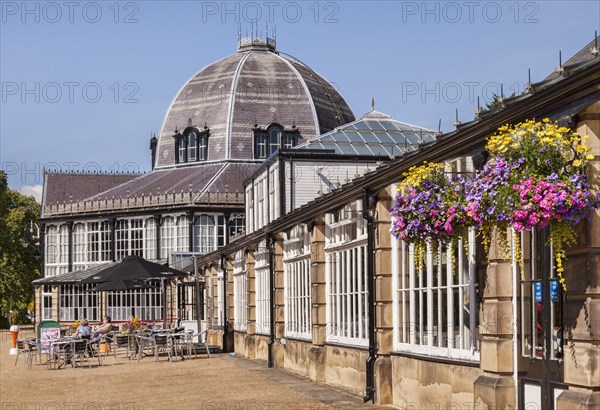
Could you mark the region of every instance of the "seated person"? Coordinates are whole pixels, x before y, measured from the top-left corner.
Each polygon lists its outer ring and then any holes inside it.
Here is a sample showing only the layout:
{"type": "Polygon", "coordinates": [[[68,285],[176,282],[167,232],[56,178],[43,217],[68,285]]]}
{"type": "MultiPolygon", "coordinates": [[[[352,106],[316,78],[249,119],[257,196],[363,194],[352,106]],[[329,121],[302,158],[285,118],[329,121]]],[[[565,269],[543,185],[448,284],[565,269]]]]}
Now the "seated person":
{"type": "Polygon", "coordinates": [[[111,331],[112,327],[111,322],[111,318],[108,316],[106,316],[103,321],[101,325],[97,326],[91,340],[93,342],[99,340],[102,335],[106,335],[107,334],[111,331]]]}
{"type": "Polygon", "coordinates": [[[74,338],[82,338],[89,337],[91,334],[92,330],[88,323],[87,319],[82,319],[74,335],[74,338]]]}

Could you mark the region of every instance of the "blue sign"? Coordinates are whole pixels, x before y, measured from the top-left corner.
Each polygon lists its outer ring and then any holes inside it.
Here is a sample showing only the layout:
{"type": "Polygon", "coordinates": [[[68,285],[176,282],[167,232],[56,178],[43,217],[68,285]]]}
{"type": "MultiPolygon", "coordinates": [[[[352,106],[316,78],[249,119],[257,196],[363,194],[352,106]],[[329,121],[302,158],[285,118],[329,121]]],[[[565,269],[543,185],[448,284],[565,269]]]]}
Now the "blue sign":
{"type": "Polygon", "coordinates": [[[542,283],[540,282],[535,282],[534,284],[534,288],[535,302],[542,302],[542,283]]]}
{"type": "Polygon", "coordinates": [[[551,301],[558,301],[559,297],[559,284],[558,280],[551,280],[550,283],[550,295],[551,301]]]}

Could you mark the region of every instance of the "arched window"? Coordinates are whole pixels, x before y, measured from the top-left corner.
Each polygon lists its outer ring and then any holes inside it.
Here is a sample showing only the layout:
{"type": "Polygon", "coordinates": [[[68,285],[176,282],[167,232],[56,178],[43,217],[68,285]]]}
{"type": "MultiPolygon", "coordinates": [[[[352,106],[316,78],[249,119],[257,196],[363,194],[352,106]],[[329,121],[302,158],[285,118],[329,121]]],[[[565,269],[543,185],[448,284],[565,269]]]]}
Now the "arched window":
{"type": "Polygon", "coordinates": [[[281,130],[278,128],[273,127],[269,131],[269,155],[273,153],[278,149],[279,149],[280,145],[281,130]]]}
{"type": "Polygon", "coordinates": [[[297,145],[299,131],[294,127],[290,130],[284,130],[279,124],[272,124],[266,129],[256,128],[253,130],[254,134],[254,157],[258,159],[266,158],[275,152],[279,149],[289,149],[297,145]]]}
{"type": "Polygon", "coordinates": [[[196,132],[193,131],[188,134],[188,155],[187,160],[190,161],[195,161],[199,158],[197,157],[198,151],[198,140],[196,132]]]}

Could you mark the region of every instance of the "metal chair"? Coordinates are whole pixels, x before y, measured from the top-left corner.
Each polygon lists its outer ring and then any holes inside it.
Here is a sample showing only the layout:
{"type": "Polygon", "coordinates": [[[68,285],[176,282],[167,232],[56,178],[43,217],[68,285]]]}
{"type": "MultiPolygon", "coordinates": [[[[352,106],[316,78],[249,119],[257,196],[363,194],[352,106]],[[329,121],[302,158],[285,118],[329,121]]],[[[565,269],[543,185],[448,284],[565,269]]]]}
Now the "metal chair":
{"type": "Polygon", "coordinates": [[[137,359],[138,365],[145,350],[149,350],[153,352],[154,357],[156,362],[158,359],[158,355],[157,357],[158,351],[156,345],[155,338],[151,336],[148,336],[140,334],[136,334],[135,339],[137,343],[137,359]]]}
{"type": "Polygon", "coordinates": [[[70,362],[74,368],[77,367],[77,358],[81,366],[84,362],[87,361],[89,369],[91,366],[88,356],[89,350],[89,344],[88,340],[84,339],[79,339],[75,340],[71,343],[71,357],[70,362]]]}
{"type": "Polygon", "coordinates": [[[27,340],[17,340],[17,347],[18,351],[15,362],[16,367],[18,360],[21,355],[24,355],[24,366],[27,370],[31,370],[32,360],[32,353],[30,349],[30,346],[27,340]]]}
{"type": "Polygon", "coordinates": [[[172,348],[169,344],[168,338],[169,340],[169,338],[167,334],[155,334],[153,335],[156,353],[156,357],[158,357],[158,353],[159,351],[166,352],[168,355],[168,360],[171,361],[171,354],[172,348]]]}
{"type": "Polygon", "coordinates": [[[135,340],[132,335],[122,334],[116,334],[113,338],[113,347],[115,360],[116,362],[119,350],[125,349],[127,356],[127,358],[131,358],[133,353],[135,352],[135,340]]]}
{"type": "Polygon", "coordinates": [[[210,358],[210,352],[209,347],[207,343],[207,330],[198,333],[186,332],[185,336],[181,340],[182,344],[181,347],[183,353],[183,349],[187,350],[187,355],[188,359],[191,358],[193,350],[195,358],[197,356],[196,345],[194,342],[194,338],[198,338],[198,345],[203,345],[206,351],[208,358],[210,358]]]}

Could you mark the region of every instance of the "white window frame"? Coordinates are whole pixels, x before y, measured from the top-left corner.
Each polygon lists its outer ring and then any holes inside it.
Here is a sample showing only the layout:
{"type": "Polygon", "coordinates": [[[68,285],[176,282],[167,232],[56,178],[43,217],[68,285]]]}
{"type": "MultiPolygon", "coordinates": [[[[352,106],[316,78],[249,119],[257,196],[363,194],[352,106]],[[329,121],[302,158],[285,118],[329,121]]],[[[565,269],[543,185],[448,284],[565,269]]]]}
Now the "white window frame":
{"type": "Polygon", "coordinates": [[[367,255],[367,239],[366,224],[362,217],[362,201],[354,201],[335,214],[326,214],[326,240],[325,251],[326,287],[327,301],[326,306],[327,328],[326,342],[331,343],[359,346],[368,346],[368,282],[367,255]]]}
{"type": "Polygon", "coordinates": [[[176,237],[176,242],[175,246],[177,252],[189,252],[189,220],[187,216],[184,215],[177,217],[175,225],[176,237]]]}
{"type": "Polygon", "coordinates": [[[98,293],[88,291],[97,284],[64,284],[59,286],[59,321],[71,321],[80,320],[85,318],[91,321],[96,321],[100,319],[98,293]]]}
{"type": "Polygon", "coordinates": [[[145,234],[144,240],[145,244],[144,254],[144,258],[149,260],[153,260],[157,259],[156,250],[156,220],[152,217],[146,219],[144,224],[145,234]]]}
{"type": "Polygon", "coordinates": [[[305,223],[294,227],[290,232],[290,237],[283,242],[284,254],[283,258],[284,272],[284,318],[285,322],[284,333],[286,337],[311,340],[312,336],[312,309],[311,286],[311,257],[310,234],[305,223]]]}
{"type": "Polygon", "coordinates": [[[59,241],[58,233],[58,229],[56,225],[51,225],[46,228],[45,257],[45,277],[55,276],[57,272],[58,258],[58,239],[59,241]]]}
{"type": "Polygon", "coordinates": [[[217,248],[217,215],[211,214],[202,214],[196,216],[194,220],[193,233],[194,234],[193,241],[193,248],[194,252],[199,252],[203,254],[209,253],[213,251],[217,248]]]}
{"type": "Polygon", "coordinates": [[[247,330],[247,323],[248,319],[247,308],[247,283],[246,260],[246,256],[244,250],[239,250],[234,254],[233,271],[234,299],[234,330],[244,332],[247,330]]]}
{"type": "Polygon", "coordinates": [[[169,259],[170,261],[171,253],[176,251],[176,218],[170,215],[162,217],[161,224],[161,258],[169,259]]]}
{"type": "Polygon", "coordinates": [[[270,273],[269,252],[266,239],[263,239],[259,244],[255,254],[255,290],[256,312],[256,328],[255,332],[258,334],[270,334],[270,324],[271,310],[269,280],[270,273]]]}
{"type": "Polygon", "coordinates": [[[196,132],[195,131],[191,131],[188,135],[188,147],[187,158],[188,162],[197,161],[198,159],[198,136],[196,132]]]}
{"type": "Polygon", "coordinates": [[[52,285],[42,285],[42,295],[41,293],[42,305],[41,311],[42,316],[42,320],[52,320],[52,308],[53,300],[52,285]]]}
{"type": "Polygon", "coordinates": [[[132,315],[141,320],[157,320],[162,319],[162,291],[161,287],[154,287],[156,288],[107,292],[107,313],[113,321],[126,321],[130,320],[132,315]]]}

